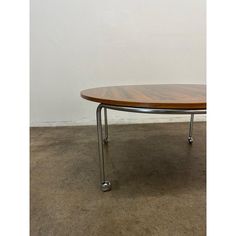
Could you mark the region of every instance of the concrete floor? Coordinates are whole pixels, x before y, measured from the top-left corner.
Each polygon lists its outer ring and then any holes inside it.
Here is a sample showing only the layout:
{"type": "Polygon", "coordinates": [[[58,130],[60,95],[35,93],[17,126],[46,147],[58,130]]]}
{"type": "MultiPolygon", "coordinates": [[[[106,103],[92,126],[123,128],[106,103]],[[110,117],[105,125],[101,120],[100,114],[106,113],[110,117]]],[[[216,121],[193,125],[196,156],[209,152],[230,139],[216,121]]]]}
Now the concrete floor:
{"type": "Polygon", "coordinates": [[[128,236],[150,235],[165,236],[199,236],[206,235],[205,192],[206,172],[205,157],[206,151],[205,142],[205,123],[194,123],[194,142],[192,146],[187,143],[188,123],[180,123],[133,125],[124,125],[110,126],[110,141],[106,153],[108,179],[113,182],[113,191],[104,193],[100,191],[98,184],[99,179],[96,126],[43,128],[31,128],[31,236],[88,236],[92,235],[107,236],[123,235],[128,236]]]}

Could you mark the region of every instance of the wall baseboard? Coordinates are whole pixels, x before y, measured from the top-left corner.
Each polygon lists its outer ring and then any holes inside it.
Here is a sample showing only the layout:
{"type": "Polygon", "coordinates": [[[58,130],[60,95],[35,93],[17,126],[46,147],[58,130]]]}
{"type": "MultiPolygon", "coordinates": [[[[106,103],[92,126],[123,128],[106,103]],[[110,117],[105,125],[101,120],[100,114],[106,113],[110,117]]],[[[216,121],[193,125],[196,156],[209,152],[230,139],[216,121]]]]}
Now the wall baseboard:
{"type": "MultiPolygon", "coordinates": [[[[121,118],[115,119],[111,117],[109,120],[109,124],[134,124],[155,123],[164,123],[185,122],[189,122],[190,120],[190,115],[163,115],[156,117],[151,117],[153,116],[142,118],[140,119],[135,117],[129,118],[121,118]]],[[[48,127],[67,126],[79,126],[92,125],[96,125],[96,121],[91,119],[91,120],[85,119],[87,120],[73,121],[64,121],[44,122],[32,122],[30,126],[31,127],[48,127]]],[[[194,120],[194,121],[199,122],[206,121],[206,115],[195,115],[194,120]]]]}

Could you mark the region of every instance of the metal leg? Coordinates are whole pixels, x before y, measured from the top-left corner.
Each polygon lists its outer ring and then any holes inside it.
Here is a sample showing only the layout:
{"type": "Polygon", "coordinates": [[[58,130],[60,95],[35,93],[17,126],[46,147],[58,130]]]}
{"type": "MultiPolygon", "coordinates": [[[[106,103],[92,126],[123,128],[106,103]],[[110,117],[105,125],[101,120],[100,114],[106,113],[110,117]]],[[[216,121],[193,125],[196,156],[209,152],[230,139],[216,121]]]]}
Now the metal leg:
{"type": "Polygon", "coordinates": [[[110,191],[111,189],[111,183],[105,179],[104,159],[103,141],[102,126],[101,111],[103,107],[101,104],[97,107],[96,116],[97,120],[97,124],[98,142],[99,159],[100,171],[100,175],[101,189],[103,192],[110,191]]]}
{"type": "Polygon", "coordinates": [[[104,108],[104,113],[105,127],[105,134],[104,143],[107,144],[108,142],[108,127],[107,112],[107,108],[104,108]]]}
{"type": "Polygon", "coordinates": [[[105,140],[108,140],[108,131],[107,112],[106,108],[107,109],[130,112],[142,113],[157,114],[191,114],[191,118],[190,122],[189,133],[188,142],[191,144],[193,141],[192,135],[194,118],[194,114],[206,114],[206,110],[193,110],[171,109],[162,109],[131,107],[125,107],[109,105],[104,104],[100,104],[97,108],[96,114],[97,120],[98,145],[99,156],[100,174],[100,183],[101,189],[103,192],[110,191],[112,187],[111,188],[111,183],[107,180],[106,179],[104,165],[104,142],[103,137],[102,116],[102,109],[104,109],[105,121],[105,140]]]}
{"type": "Polygon", "coordinates": [[[189,128],[189,135],[188,140],[189,144],[192,144],[193,142],[192,134],[193,130],[194,114],[191,114],[191,116],[189,128]]]}

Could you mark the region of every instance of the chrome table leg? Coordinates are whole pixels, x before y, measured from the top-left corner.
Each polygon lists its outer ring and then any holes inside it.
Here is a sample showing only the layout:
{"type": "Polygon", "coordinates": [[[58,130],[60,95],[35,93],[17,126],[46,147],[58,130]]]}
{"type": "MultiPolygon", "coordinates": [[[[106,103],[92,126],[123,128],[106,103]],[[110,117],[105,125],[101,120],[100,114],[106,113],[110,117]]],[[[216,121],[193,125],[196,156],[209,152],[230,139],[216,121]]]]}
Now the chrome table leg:
{"type": "Polygon", "coordinates": [[[191,114],[191,117],[189,127],[189,135],[188,140],[189,144],[192,144],[193,142],[192,134],[193,130],[194,114],[191,114]]]}
{"type": "Polygon", "coordinates": [[[111,189],[111,184],[110,182],[106,180],[105,175],[104,162],[104,158],[103,141],[102,125],[101,112],[101,111],[103,107],[100,103],[100,105],[98,105],[96,113],[97,123],[98,142],[99,157],[100,173],[100,179],[101,189],[103,192],[110,191],[111,189]]]}
{"type": "Polygon", "coordinates": [[[108,125],[107,112],[107,108],[104,107],[104,114],[105,126],[104,130],[105,128],[105,134],[104,143],[107,144],[108,142],[108,125]]]}
{"type": "Polygon", "coordinates": [[[108,130],[107,113],[107,109],[110,109],[120,111],[132,112],[139,113],[160,114],[191,114],[191,117],[189,129],[189,133],[188,142],[191,144],[193,141],[192,134],[193,130],[194,114],[206,114],[206,110],[197,110],[165,109],[159,109],[132,107],[128,107],[116,106],[104,104],[99,104],[97,108],[96,114],[97,122],[98,144],[99,157],[100,173],[100,179],[101,189],[103,192],[110,191],[111,189],[111,183],[107,180],[106,180],[104,164],[104,145],[108,140],[108,130]],[[105,139],[103,139],[102,115],[102,109],[104,109],[105,123],[105,139]]]}

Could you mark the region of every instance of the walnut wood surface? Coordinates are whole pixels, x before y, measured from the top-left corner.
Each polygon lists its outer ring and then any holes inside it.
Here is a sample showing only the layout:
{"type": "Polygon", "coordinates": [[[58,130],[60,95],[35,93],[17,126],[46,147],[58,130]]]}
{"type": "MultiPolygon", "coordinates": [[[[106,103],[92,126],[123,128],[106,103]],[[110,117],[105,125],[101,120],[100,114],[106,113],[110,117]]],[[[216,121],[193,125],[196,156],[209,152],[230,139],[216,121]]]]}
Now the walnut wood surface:
{"type": "Polygon", "coordinates": [[[100,103],[109,105],[126,106],[137,107],[150,108],[173,109],[206,109],[206,85],[179,84],[162,84],[156,85],[136,85],[120,86],[106,87],[94,88],[81,91],[81,97],[88,100],[100,103]]]}

